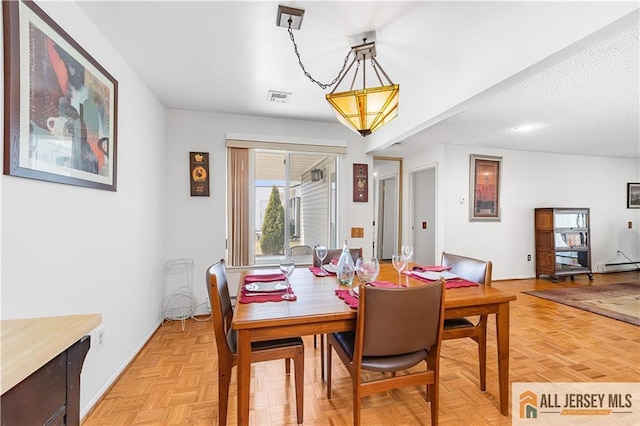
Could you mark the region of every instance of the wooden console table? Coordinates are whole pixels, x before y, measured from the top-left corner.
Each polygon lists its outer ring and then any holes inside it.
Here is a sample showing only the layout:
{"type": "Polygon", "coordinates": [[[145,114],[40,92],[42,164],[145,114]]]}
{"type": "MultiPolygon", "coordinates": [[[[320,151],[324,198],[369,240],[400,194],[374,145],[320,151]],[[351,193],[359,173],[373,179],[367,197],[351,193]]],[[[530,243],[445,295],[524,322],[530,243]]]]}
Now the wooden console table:
{"type": "Polygon", "coordinates": [[[57,425],[80,425],[80,374],[84,360],[90,346],[90,339],[87,334],[101,323],[101,314],[79,315],[23,319],[0,321],[1,357],[0,355],[1,375],[0,416],[3,425],[23,424],[36,425],[52,424],[57,425]]]}

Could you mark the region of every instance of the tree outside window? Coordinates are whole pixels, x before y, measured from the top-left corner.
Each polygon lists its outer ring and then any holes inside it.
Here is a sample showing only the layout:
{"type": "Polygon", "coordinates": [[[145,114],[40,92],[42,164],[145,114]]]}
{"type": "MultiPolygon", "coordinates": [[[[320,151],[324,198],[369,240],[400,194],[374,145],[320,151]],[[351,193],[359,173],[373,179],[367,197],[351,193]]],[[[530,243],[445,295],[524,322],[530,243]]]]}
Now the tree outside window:
{"type": "Polygon", "coordinates": [[[261,250],[263,254],[274,255],[283,254],[284,246],[284,228],[285,214],[284,210],[277,187],[273,185],[269,201],[265,213],[264,220],[262,226],[262,235],[260,241],[261,250]]]}

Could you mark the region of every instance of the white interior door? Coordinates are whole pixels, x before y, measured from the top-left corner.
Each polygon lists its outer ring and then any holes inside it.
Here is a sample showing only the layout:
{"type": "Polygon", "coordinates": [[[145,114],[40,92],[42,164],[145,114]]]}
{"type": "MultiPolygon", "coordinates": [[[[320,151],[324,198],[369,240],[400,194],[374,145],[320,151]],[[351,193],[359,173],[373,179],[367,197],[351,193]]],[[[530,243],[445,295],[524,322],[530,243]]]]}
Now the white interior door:
{"type": "Polygon", "coordinates": [[[436,244],[435,236],[436,188],[436,179],[435,168],[431,168],[420,171],[411,174],[412,184],[412,194],[411,201],[413,206],[412,213],[412,238],[414,249],[414,254],[413,259],[416,263],[424,265],[434,265],[439,264],[439,259],[436,260],[435,246],[436,244]]]}
{"type": "Polygon", "coordinates": [[[380,200],[379,209],[380,213],[379,224],[379,250],[378,257],[381,259],[391,259],[396,250],[397,243],[397,208],[396,185],[396,180],[394,177],[380,180],[380,200]]]}

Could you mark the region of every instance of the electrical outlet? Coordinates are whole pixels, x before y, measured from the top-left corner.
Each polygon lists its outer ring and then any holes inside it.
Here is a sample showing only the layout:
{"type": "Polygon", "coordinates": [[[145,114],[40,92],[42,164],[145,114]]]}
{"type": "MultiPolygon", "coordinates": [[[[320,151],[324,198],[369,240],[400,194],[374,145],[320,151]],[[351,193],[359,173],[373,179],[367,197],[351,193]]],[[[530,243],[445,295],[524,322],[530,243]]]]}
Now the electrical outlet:
{"type": "Polygon", "coordinates": [[[94,337],[94,343],[97,351],[101,350],[104,346],[105,342],[105,329],[103,325],[95,330],[94,337]]]}
{"type": "Polygon", "coordinates": [[[527,261],[531,261],[531,254],[528,254],[527,257],[527,261]]]}

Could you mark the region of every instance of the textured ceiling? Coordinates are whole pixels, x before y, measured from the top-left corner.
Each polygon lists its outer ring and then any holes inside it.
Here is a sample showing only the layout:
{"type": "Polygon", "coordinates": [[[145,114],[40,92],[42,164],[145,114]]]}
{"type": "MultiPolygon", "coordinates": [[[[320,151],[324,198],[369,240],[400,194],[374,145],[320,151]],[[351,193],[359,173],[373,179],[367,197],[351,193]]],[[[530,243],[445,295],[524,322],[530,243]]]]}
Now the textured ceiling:
{"type": "MultiPolygon", "coordinates": [[[[438,143],[443,143],[638,158],[638,115],[638,2],[468,1],[289,1],[282,4],[306,9],[302,29],[294,33],[306,68],[319,80],[330,81],[335,75],[356,34],[376,30],[378,58],[388,75],[401,86],[399,117],[364,140],[368,150],[379,155],[404,156],[438,143]],[[539,125],[529,133],[513,134],[510,129],[527,124],[539,125]]],[[[275,26],[277,1],[106,1],[82,0],[76,3],[167,108],[239,114],[267,117],[336,122],[321,90],[304,76],[295,57],[286,29],[275,26]],[[289,104],[277,104],[266,102],[268,89],[294,93],[289,104]]],[[[68,2],[40,2],[44,9],[72,7],[68,2]]],[[[353,134],[345,128],[345,140],[353,139],[353,134]]]]}
{"type": "Polygon", "coordinates": [[[561,153],[586,153],[590,155],[640,158],[639,53],[639,28],[636,24],[524,80],[496,93],[471,102],[468,107],[387,150],[395,155],[408,155],[416,150],[443,143],[561,153]],[[522,132],[515,129],[530,126],[530,131],[522,132]]]}

